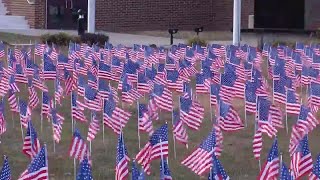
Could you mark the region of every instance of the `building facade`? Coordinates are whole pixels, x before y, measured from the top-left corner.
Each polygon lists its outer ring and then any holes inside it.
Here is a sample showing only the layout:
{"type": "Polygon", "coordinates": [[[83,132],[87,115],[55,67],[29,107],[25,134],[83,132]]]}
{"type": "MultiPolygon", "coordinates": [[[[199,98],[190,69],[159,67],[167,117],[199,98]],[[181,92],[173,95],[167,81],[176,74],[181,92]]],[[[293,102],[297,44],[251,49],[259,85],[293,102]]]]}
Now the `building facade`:
{"type": "MultiPolygon", "coordinates": [[[[159,30],[166,30],[171,27],[183,30],[193,30],[195,27],[204,26],[206,30],[225,30],[229,31],[232,29],[233,7],[233,0],[136,0],[96,0],[96,29],[100,30],[116,32],[142,31],[159,30]]],[[[320,28],[320,13],[317,11],[320,7],[320,0],[295,0],[299,3],[292,3],[296,1],[282,0],[280,5],[278,0],[272,0],[268,1],[262,0],[242,0],[241,19],[241,28],[245,29],[249,28],[249,16],[254,14],[254,22],[255,28],[291,28],[311,30],[320,28]],[[285,25],[289,23],[290,21],[292,25],[285,25]]],[[[77,9],[82,9],[87,12],[87,0],[34,0],[34,4],[30,4],[25,0],[2,0],[10,14],[14,15],[25,16],[29,24],[33,28],[64,29],[76,29],[77,9]]]]}

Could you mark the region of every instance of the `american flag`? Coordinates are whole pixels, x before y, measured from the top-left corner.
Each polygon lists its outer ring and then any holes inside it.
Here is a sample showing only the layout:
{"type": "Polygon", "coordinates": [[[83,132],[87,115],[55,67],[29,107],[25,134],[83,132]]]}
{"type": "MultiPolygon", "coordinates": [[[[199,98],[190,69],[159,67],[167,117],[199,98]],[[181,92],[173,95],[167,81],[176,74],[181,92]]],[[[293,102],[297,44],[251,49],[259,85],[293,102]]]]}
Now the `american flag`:
{"type": "Polygon", "coordinates": [[[298,146],[297,145],[295,151],[291,157],[291,165],[290,163],[291,168],[293,171],[294,177],[297,179],[301,178],[304,176],[308,175],[312,172],[313,166],[312,158],[310,150],[309,151],[308,139],[307,134],[300,142],[298,146]]]}
{"type": "Polygon", "coordinates": [[[101,111],[101,104],[102,104],[98,94],[96,90],[89,86],[88,85],[85,89],[85,93],[84,100],[85,105],[89,110],[96,111],[101,111]]]}
{"type": "Polygon", "coordinates": [[[206,172],[208,172],[212,164],[212,155],[214,154],[216,147],[216,136],[214,128],[209,134],[207,138],[203,140],[199,147],[195,150],[186,158],[181,162],[182,164],[190,169],[194,172],[199,175],[203,175],[206,172]]]}
{"type": "Polygon", "coordinates": [[[159,84],[155,84],[154,86],[154,90],[152,95],[154,100],[159,108],[170,112],[172,110],[173,104],[172,94],[171,91],[164,86],[159,84]]]}
{"type": "Polygon", "coordinates": [[[24,180],[47,179],[49,178],[48,171],[48,163],[46,146],[45,146],[41,148],[41,149],[34,159],[33,158],[30,164],[29,164],[27,169],[21,174],[18,180],[24,180]]]}
{"type": "MultiPolygon", "coordinates": [[[[256,159],[260,159],[261,152],[263,144],[262,133],[260,129],[258,127],[257,130],[255,132],[253,142],[253,152],[254,156],[256,159]]],[[[257,121],[257,120],[258,119],[254,120],[257,121]]]]}
{"type": "Polygon", "coordinates": [[[53,138],[56,143],[59,143],[61,139],[62,127],[63,123],[63,119],[57,114],[57,110],[56,109],[52,109],[51,112],[52,123],[53,129],[53,138]]]}
{"type": "Polygon", "coordinates": [[[318,154],[317,159],[313,167],[313,169],[309,176],[309,180],[319,180],[320,178],[320,154],[319,156],[318,154]]]}
{"type": "Polygon", "coordinates": [[[209,93],[208,88],[205,84],[205,79],[203,74],[198,73],[197,75],[196,73],[196,93],[200,93],[198,94],[204,93],[208,93],[208,91],[209,93]]]}
{"type": "Polygon", "coordinates": [[[55,86],[54,90],[55,94],[54,92],[55,102],[57,102],[60,106],[61,104],[61,98],[63,98],[63,89],[60,83],[60,79],[59,81],[58,77],[55,81],[54,86],[55,86]]]}
{"type": "Polygon", "coordinates": [[[35,47],[34,54],[38,56],[43,56],[46,46],[45,44],[35,44],[35,47]]]}
{"type": "Polygon", "coordinates": [[[88,81],[88,85],[92,87],[94,89],[98,89],[98,85],[97,78],[92,72],[88,71],[87,74],[88,81]]]}
{"type": "Polygon", "coordinates": [[[28,106],[27,102],[23,100],[19,100],[19,106],[20,118],[20,122],[23,127],[27,128],[28,124],[26,124],[30,121],[31,115],[31,111],[29,107],[28,106]]]}
{"type": "Polygon", "coordinates": [[[8,93],[8,101],[10,108],[11,111],[14,112],[19,112],[19,106],[17,102],[17,99],[15,93],[11,90],[9,90],[8,93]]]}
{"type": "Polygon", "coordinates": [[[217,105],[219,100],[220,100],[220,94],[219,96],[220,88],[220,84],[211,84],[210,87],[210,105],[213,106],[217,105]]]}
{"type": "Polygon", "coordinates": [[[256,113],[256,84],[255,82],[247,81],[246,80],[245,91],[245,108],[246,112],[255,113],[256,113]]]}
{"type": "Polygon", "coordinates": [[[111,66],[110,66],[106,64],[102,61],[100,61],[98,69],[98,75],[97,75],[99,79],[114,80],[117,80],[115,79],[114,79],[114,75],[115,75],[111,70],[111,66]]]}
{"type": "Polygon", "coordinates": [[[20,90],[16,83],[15,78],[15,76],[14,75],[10,75],[9,82],[9,88],[14,92],[20,92],[20,90]]]}
{"type": "Polygon", "coordinates": [[[1,98],[0,101],[0,135],[2,135],[5,131],[6,133],[6,121],[4,115],[5,110],[4,109],[4,101],[3,99],[5,98],[1,98]]]}
{"type": "Polygon", "coordinates": [[[27,133],[25,137],[23,146],[22,150],[24,154],[31,158],[33,158],[37,155],[40,150],[40,143],[36,132],[30,120],[28,123],[27,133]]]}
{"type": "Polygon", "coordinates": [[[137,89],[138,92],[142,94],[149,93],[153,88],[153,82],[147,78],[148,77],[144,74],[147,72],[143,73],[138,73],[137,89]]]}
{"type": "Polygon", "coordinates": [[[86,157],[81,161],[80,165],[76,179],[79,180],[93,180],[91,166],[89,161],[87,157],[86,157]]]}
{"type": "Polygon", "coordinates": [[[299,115],[300,111],[300,106],[301,106],[299,102],[298,95],[294,90],[288,89],[287,90],[286,107],[286,113],[295,115],[299,115]]]}
{"type": "Polygon", "coordinates": [[[217,118],[218,123],[222,130],[227,131],[234,131],[239,130],[244,128],[244,126],[241,119],[240,118],[239,114],[237,112],[232,106],[225,103],[221,100],[220,100],[219,104],[218,113],[219,113],[217,118]]]}
{"type": "Polygon", "coordinates": [[[3,42],[1,40],[0,45],[0,58],[3,58],[4,57],[6,53],[5,52],[5,48],[6,48],[3,42]]]}
{"type": "Polygon", "coordinates": [[[42,76],[44,80],[52,80],[56,79],[56,67],[53,63],[52,60],[50,60],[48,56],[45,55],[44,57],[43,68],[43,74],[42,76]]]}
{"type": "Polygon", "coordinates": [[[149,115],[147,105],[138,102],[138,118],[139,130],[142,131],[147,132],[150,137],[153,133],[154,132],[152,122],[149,115]]]}
{"type": "Polygon", "coordinates": [[[116,161],[116,167],[115,180],[120,180],[127,179],[128,174],[129,176],[128,163],[127,152],[125,147],[124,140],[122,132],[121,132],[118,138],[117,152],[116,161]]]}
{"type": "Polygon", "coordinates": [[[259,127],[261,132],[265,133],[271,138],[277,134],[277,129],[272,125],[270,111],[271,102],[267,99],[263,98],[258,98],[257,106],[258,124],[259,127]]]}
{"type": "Polygon", "coordinates": [[[320,85],[319,83],[311,82],[309,91],[309,95],[308,102],[310,102],[312,105],[317,106],[319,107],[320,105],[320,85]]]}
{"type": "Polygon", "coordinates": [[[71,95],[71,110],[72,118],[80,121],[81,122],[86,122],[87,120],[85,116],[83,110],[84,112],[84,107],[80,105],[83,104],[78,101],[77,100],[77,94],[74,92],[72,92],[71,95]]]}
{"type": "Polygon", "coordinates": [[[280,163],[282,164],[282,166],[280,170],[280,175],[279,179],[282,180],[294,180],[294,178],[291,172],[287,167],[284,162],[280,163]]]}
{"type": "Polygon", "coordinates": [[[4,162],[2,168],[0,172],[0,179],[3,180],[11,180],[11,170],[9,164],[8,159],[5,155],[4,160],[4,162]]]}
{"type": "Polygon", "coordinates": [[[69,156],[77,159],[80,160],[84,159],[84,158],[88,151],[88,147],[84,139],[82,138],[78,129],[76,129],[73,135],[72,143],[71,143],[69,151],[69,156]]]}
{"type": "Polygon", "coordinates": [[[143,169],[140,173],[137,167],[136,161],[134,159],[132,163],[132,167],[131,174],[132,172],[131,180],[145,180],[144,173],[143,169]]]}
{"type": "Polygon", "coordinates": [[[188,148],[188,135],[186,129],[183,124],[183,123],[180,119],[179,113],[178,111],[174,111],[172,112],[173,124],[173,130],[174,138],[179,142],[187,146],[188,148]]]}
{"type": "Polygon", "coordinates": [[[229,180],[230,178],[227,174],[218,158],[214,155],[212,157],[212,163],[211,170],[209,175],[208,180],[229,180]]]}
{"type": "Polygon", "coordinates": [[[99,131],[100,129],[99,121],[98,119],[95,111],[92,111],[91,114],[91,121],[89,127],[87,138],[87,141],[92,141],[95,137],[99,131]]]}
{"type": "Polygon", "coordinates": [[[264,165],[258,177],[259,180],[277,179],[277,178],[279,174],[279,158],[278,147],[278,143],[277,139],[275,139],[269,152],[268,156],[267,161],[264,165]]]}
{"type": "Polygon", "coordinates": [[[291,155],[299,143],[303,138],[303,137],[309,133],[316,127],[319,122],[313,114],[311,113],[309,108],[302,105],[301,104],[300,113],[298,119],[295,125],[293,125],[292,130],[289,147],[289,151],[291,155]]]}
{"type": "Polygon", "coordinates": [[[166,123],[156,130],[150,138],[149,142],[142,148],[136,156],[136,159],[139,164],[141,164],[145,172],[149,175],[150,175],[151,171],[151,161],[157,159],[161,157],[163,158],[167,158],[168,156],[169,147],[168,140],[168,127],[166,123]]]}
{"type": "Polygon", "coordinates": [[[32,82],[32,81],[30,78],[28,84],[29,97],[29,101],[28,106],[32,109],[33,109],[38,105],[40,101],[37,95],[37,93],[34,88],[32,82]]]}
{"type": "Polygon", "coordinates": [[[105,125],[111,128],[116,134],[120,134],[121,130],[122,128],[123,130],[125,126],[129,120],[131,113],[127,112],[120,108],[116,106],[116,104],[113,99],[113,96],[111,96],[110,95],[109,100],[104,100],[104,104],[103,119],[104,125],[105,125]]]}
{"type": "Polygon", "coordinates": [[[67,69],[64,69],[64,77],[65,87],[65,91],[67,95],[72,92],[73,88],[74,81],[73,78],[70,73],[67,69]]]}
{"type": "Polygon", "coordinates": [[[0,84],[1,82],[0,91],[0,96],[5,96],[8,91],[10,91],[9,86],[9,81],[8,77],[4,76],[3,77],[0,73],[0,84]]]}
{"type": "Polygon", "coordinates": [[[192,101],[191,99],[180,97],[180,118],[186,125],[192,129],[197,130],[198,130],[201,125],[202,121],[204,117],[204,112],[198,109],[192,101]]]}
{"type": "Polygon", "coordinates": [[[122,97],[121,97],[123,102],[125,102],[131,104],[137,100],[142,96],[133,86],[131,82],[128,78],[127,75],[123,74],[121,82],[120,81],[118,89],[121,89],[122,97]]]}
{"type": "Polygon", "coordinates": [[[170,171],[168,163],[166,159],[161,159],[160,162],[160,180],[172,180],[171,171],[170,171]]]}
{"type": "Polygon", "coordinates": [[[49,92],[42,92],[42,104],[41,113],[44,114],[48,114],[50,111],[51,106],[52,108],[51,98],[48,93],[49,92]]]}

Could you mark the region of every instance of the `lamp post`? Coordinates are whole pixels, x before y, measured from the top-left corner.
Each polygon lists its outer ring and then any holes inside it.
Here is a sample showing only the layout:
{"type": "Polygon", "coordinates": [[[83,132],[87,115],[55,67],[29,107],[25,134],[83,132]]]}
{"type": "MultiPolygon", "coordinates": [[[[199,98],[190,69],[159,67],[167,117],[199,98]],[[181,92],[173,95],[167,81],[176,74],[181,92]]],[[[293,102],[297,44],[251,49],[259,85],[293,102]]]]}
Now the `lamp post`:
{"type": "Polygon", "coordinates": [[[178,31],[178,29],[169,29],[168,31],[170,35],[170,45],[174,44],[173,43],[173,34],[176,34],[178,31]]]}
{"type": "Polygon", "coordinates": [[[234,0],[233,15],[233,45],[239,46],[240,44],[240,35],[241,19],[241,0],[234,0]]]}
{"type": "Polygon", "coordinates": [[[96,8],[95,10],[96,6],[95,8],[96,4],[96,0],[88,0],[88,22],[87,20],[88,24],[88,32],[91,33],[95,33],[95,14],[96,8]]]}
{"type": "Polygon", "coordinates": [[[197,27],[199,28],[195,28],[194,31],[196,32],[197,36],[198,36],[200,32],[203,32],[204,28],[202,27],[197,27]]]}

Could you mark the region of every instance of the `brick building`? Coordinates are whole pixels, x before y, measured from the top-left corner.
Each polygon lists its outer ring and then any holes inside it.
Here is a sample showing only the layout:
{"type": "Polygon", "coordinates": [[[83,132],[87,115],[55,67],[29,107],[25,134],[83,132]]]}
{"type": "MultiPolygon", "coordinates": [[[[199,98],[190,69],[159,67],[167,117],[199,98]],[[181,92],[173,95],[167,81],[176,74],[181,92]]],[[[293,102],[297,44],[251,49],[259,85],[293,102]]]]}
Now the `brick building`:
{"type": "MultiPolygon", "coordinates": [[[[170,27],[175,27],[184,30],[191,30],[198,26],[204,26],[206,30],[231,30],[232,26],[233,10],[233,0],[112,0],[96,0],[96,29],[101,30],[119,32],[149,30],[166,30],[170,27]]],[[[242,0],[242,9],[241,26],[244,30],[248,28],[248,23],[249,15],[254,15],[254,22],[255,28],[288,28],[312,30],[320,28],[320,14],[318,11],[320,4],[320,0],[297,0],[293,1],[287,0],[242,0]]],[[[33,0],[34,4],[30,4],[25,0],[2,0],[10,14],[14,15],[25,16],[31,28],[66,29],[75,29],[77,16],[76,13],[79,8],[87,10],[87,0],[33,0]]]]}

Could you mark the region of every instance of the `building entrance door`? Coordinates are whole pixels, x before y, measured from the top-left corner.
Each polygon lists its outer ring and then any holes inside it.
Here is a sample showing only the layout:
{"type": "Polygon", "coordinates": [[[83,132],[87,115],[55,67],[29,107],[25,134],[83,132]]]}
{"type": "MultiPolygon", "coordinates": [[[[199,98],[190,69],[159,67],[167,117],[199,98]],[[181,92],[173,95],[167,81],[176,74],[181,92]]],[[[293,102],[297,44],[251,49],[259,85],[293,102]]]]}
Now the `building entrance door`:
{"type": "Polygon", "coordinates": [[[78,28],[77,27],[77,23],[78,15],[77,13],[79,9],[82,9],[85,13],[85,18],[86,20],[87,6],[87,0],[47,0],[47,28],[50,29],[64,29],[69,30],[78,28]]]}

